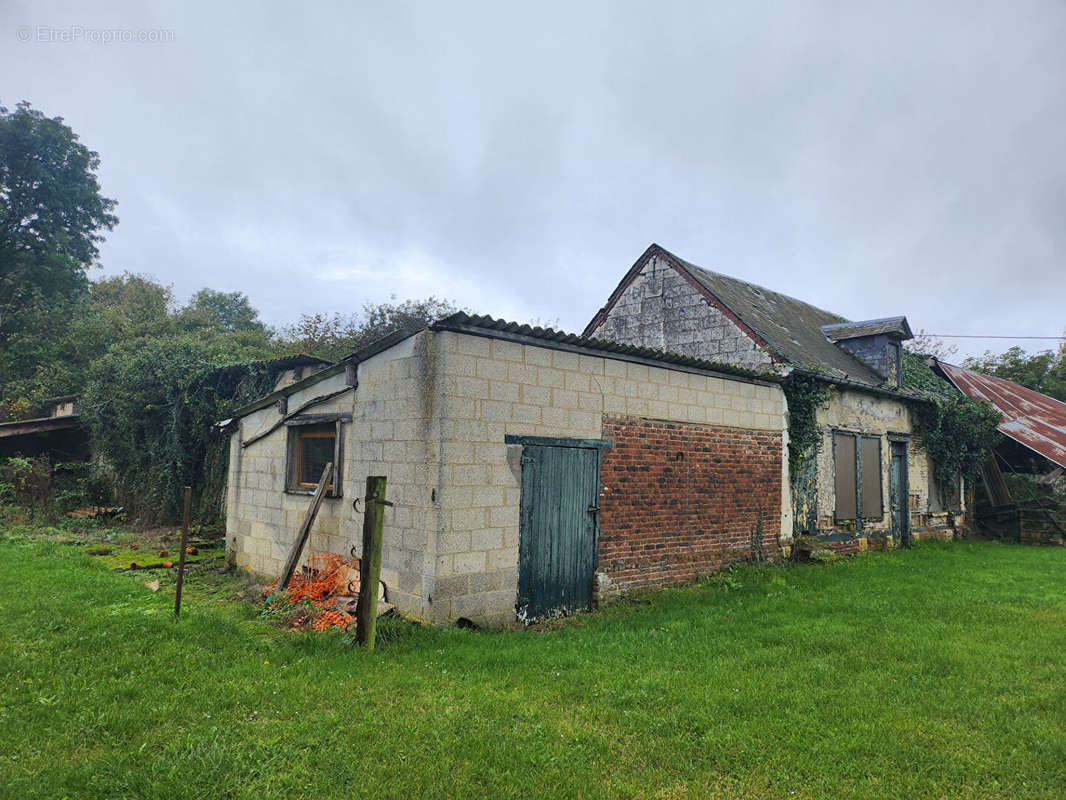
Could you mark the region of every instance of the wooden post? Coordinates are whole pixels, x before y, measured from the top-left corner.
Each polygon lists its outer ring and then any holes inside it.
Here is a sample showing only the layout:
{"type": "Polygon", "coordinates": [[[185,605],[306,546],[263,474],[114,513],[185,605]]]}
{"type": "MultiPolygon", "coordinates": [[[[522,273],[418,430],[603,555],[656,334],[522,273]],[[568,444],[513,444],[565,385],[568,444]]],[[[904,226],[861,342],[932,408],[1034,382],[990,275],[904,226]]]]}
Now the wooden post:
{"type": "Polygon", "coordinates": [[[328,461],[323,470],[320,479],[282,572],[275,590],[275,594],[285,590],[293,575],[302,550],[308,538],[325,493],[333,477],[333,463],[328,461]]]}
{"type": "Polygon", "coordinates": [[[184,489],[182,534],[181,539],[175,601],[175,617],[180,616],[180,612],[186,554],[188,543],[191,501],[191,487],[187,486],[184,489]]]}
{"type": "Polygon", "coordinates": [[[387,479],[383,476],[368,476],[364,498],[363,548],[360,563],[360,590],[357,607],[357,625],[356,634],[357,642],[369,649],[374,649],[381,564],[384,515],[385,506],[390,504],[385,500],[387,479]]]}

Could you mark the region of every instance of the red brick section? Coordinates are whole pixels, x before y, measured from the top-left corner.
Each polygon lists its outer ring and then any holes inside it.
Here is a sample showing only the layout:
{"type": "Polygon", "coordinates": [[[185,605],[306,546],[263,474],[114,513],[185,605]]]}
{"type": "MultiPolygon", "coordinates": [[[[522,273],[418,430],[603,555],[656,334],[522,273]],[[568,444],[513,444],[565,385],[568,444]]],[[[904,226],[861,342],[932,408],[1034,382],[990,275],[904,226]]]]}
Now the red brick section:
{"type": "Polygon", "coordinates": [[[613,448],[603,452],[599,556],[599,569],[609,575],[611,592],[685,582],[714,572],[735,561],[749,558],[761,512],[763,551],[769,560],[780,557],[777,535],[780,531],[782,434],[720,426],[663,421],[626,416],[603,415],[603,438],[613,441],[613,448]]]}

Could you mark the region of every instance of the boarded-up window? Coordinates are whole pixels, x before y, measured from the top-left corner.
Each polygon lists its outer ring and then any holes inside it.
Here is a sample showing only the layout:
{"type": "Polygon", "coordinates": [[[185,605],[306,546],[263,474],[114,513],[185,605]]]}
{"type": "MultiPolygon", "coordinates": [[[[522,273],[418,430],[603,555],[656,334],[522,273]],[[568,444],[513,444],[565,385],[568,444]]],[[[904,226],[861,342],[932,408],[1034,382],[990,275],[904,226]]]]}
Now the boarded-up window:
{"type": "Polygon", "coordinates": [[[881,454],[881,437],[862,436],[861,442],[863,517],[867,519],[879,519],[883,517],[883,512],[881,454]]]}
{"type": "Polygon", "coordinates": [[[836,432],[834,436],[834,448],[836,503],[835,515],[837,520],[853,520],[856,516],[857,493],[856,488],[856,436],[849,434],[836,432]]]}
{"type": "Polygon", "coordinates": [[[862,515],[864,519],[883,519],[883,487],[881,461],[881,438],[873,436],[863,436],[842,432],[834,432],[834,451],[836,502],[835,516],[838,521],[855,519],[857,514],[859,479],[856,461],[861,461],[862,515]]]}

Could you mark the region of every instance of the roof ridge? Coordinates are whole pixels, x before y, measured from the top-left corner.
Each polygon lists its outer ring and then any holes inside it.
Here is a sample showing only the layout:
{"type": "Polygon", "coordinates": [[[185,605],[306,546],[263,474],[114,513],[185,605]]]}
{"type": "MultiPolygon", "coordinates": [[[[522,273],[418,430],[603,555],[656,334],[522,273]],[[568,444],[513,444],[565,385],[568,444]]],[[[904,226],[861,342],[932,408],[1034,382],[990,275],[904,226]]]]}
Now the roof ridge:
{"type": "Polygon", "coordinates": [[[835,312],[827,310],[801,299],[751,281],[701,266],[687,260],[659,245],[652,245],[669,257],[678,262],[686,269],[695,270],[717,277],[722,278],[746,285],[807,306],[828,315],[842,319],[844,324],[852,321],[835,312]]]}

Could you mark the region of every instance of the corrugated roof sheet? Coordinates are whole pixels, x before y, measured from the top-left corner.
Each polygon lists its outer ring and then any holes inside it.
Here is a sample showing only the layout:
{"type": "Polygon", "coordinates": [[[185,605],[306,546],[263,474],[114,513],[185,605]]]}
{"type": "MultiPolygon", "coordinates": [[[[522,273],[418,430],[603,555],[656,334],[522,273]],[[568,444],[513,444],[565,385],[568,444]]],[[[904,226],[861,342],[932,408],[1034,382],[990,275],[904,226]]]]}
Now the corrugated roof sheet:
{"type": "Polygon", "coordinates": [[[1066,468],[1066,404],[1040,393],[1004,379],[989,376],[942,362],[937,362],[937,366],[958,389],[973,399],[984,400],[992,404],[1003,417],[998,427],[1002,433],[1062,467],[1066,468]]]}
{"type": "Polygon", "coordinates": [[[602,353],[627,358],[660,363],[665,366],[674,365],[727,375],[737,376],[760,381],[776,382],[781,379],[774,375],[655,349],[622,344],[617,342],[497,319],[490,316],[472,316],[459,312],[438,321],[430,326],[431,330],[449,330],[500,338],[527,339],[533,344],[541,343],[545,346],[587,351],[591,354],[602,353]]]}

